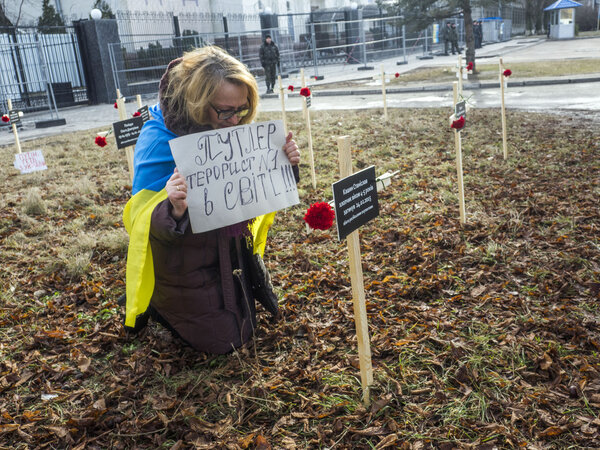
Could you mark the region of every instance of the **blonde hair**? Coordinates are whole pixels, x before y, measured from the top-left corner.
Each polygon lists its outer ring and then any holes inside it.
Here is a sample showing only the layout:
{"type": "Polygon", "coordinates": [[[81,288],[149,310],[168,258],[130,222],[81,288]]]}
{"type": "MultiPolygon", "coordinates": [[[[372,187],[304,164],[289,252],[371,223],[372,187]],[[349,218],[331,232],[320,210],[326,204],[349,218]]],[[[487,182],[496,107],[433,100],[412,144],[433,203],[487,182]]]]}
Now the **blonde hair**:
{"type": "Polygon", "coordinates": [[[249,113],[240,119],[240,124],[247,124],[252,122],[256,116],[259,99],[258,86],[254,77],[249,71],[246,66],[217,46],[207,46],[184,53],[180,63],[171,68],[168,74],[168,83],[162,99],[169,105],[169,109],[176,123],[194,123],[200,125],[209,125],[208,112],[209,104],[224,81],[239,85],[246,85],[248,94],[249,113]]]}

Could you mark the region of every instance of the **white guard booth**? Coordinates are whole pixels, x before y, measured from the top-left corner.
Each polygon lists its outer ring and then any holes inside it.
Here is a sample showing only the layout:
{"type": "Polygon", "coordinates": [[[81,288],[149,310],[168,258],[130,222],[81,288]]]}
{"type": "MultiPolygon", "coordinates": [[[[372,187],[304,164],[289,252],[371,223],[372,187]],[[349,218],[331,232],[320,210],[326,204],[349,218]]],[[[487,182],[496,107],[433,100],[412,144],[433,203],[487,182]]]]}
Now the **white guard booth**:
{"type": "Polygon", "coordinates": [[[543,10],[551,12],[550,29],[550,33],[549,37],[552,39],[572,39],[575,35],[575,8],[582,6],[582,4],[572,0],[558,0],[543,10]]]}

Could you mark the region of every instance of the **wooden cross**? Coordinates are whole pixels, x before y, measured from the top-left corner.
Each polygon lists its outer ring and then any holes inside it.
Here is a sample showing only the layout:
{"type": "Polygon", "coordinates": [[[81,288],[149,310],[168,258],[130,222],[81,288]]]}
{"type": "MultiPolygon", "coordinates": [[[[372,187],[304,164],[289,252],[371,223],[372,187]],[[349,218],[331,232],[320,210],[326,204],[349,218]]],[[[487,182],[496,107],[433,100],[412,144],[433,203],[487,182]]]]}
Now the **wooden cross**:
{"type": "MultiPolygon", "coordinates": [[[[311,132],[311,128],[310,115],[307,103],[307,97],[302,96],[303,98],[302,102],[304,115],[305,117],[308,137],[309,155],[309,161],[311,169],[311,174],[313,189],[316,189],[316,179],[314,159],[312,137],[311,132]]],[[[301,86],[302,88],[306,87],[304,72],[303,67],[301,70],[301,86]]]]}
{"type": "MultiPolygon", "coordinates": [[[[129,172],[130,176],[130,179],[133,183],[134,171],[134,149],[131,145],[125,148],[128,167],[129,172]]],[[[120,120],[124,120],[127,119],[127,115],[125,105],[125,101],[124,97],[120,96],[120,92],[117,89],[119,96],[116,101],[118,109],[119,117],[120,120]]]]}
{"type": "Polygon", "coordinates": [[[387,123],[388,119],[387,103],[386,98],[386,83],[384,66],[382,63],[381,68],[381,75],[382,95],[383,99],[384,115],[384,119],[387,123]]]}
{"type": "Polygon", "coordinates": [[[505,91],[507,83],[504,74],[504,69],[503,62],[502,58],[499,58],[499,79],[501,90],[501,118],[502,122],[503,154],[503,159],[506,160],[507,158],[507,126],[506,122],[505,99],[505,91]]]}
{"type": "Polygon", "coordinates": [[[453,69],[456,73],[458,79],[458,83],[459,95],[462,95],[463,87],[463,79],[468,79],[468,75],[473,73],[472,70],[467,70],[465,65],[463,65],[462,59],[462,55],[458,54],[458,60],[457,65],[453,69]]]}
{"type": "MultiPolygon", "coordinates": [[[[456,158],[457,178],[458,183],[459,205],[460,220],[461,224],[465,224],[466,222],[463,176],[462,157],[462,152],[461,135],[460,130],[453,129],[454,133],[456,158]]],[[[453,104],[455,109],[458,102],[459,94],[458,82],[453,82],[453,104]]],[[[449,119],[451,123],[459,118],[453,113],[449,119]]]]}
{"type": "MultiPolygon", "coordinates": [[[[21,146],[18,134],[17,125],[14,121],[11,120],[11,124],[13,132],[13,134],[15,138],[15,144],[17,148],[17,153],[22,153],[21,146]]],[[[11,99],[7,99],[7,106],[10,112],[13,108],[12,107],[12,103],[11,99]]]]}
{"type": "MultiPolygon", "coordinates": [[[[361,384],[363,391],[363,402],[366,407],[370,404],[370,387],[373,383],[373,374],[366,305],[362,268],[358,230],[355,230],[346,237],[349,256],[349,264],[353,297],[354,316],[358,346],[359,361],[361,377],[361,384]]],[[[348,136],[343,136],[338,139],[338,153],[340,173],[341,178],[349,177],[352,173],[352,164],[351,157],[350,140],[348,136]]]]}
{"type": "Polygon", "coordinates": [[[286,119],[285,102],[285,94],[284,87],[283,87],[281,75],[278,75],[278,79],[279,85],[280,95],[282,114],[282,118],[284,127],[284,131],[287,137],[287,123],[286,119]]]}

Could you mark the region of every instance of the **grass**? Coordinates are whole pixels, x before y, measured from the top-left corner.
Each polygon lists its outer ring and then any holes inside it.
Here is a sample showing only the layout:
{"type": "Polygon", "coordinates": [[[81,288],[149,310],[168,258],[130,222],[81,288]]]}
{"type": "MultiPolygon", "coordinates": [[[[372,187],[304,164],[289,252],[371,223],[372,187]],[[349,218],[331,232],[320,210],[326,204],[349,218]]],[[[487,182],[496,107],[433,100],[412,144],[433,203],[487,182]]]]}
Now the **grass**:
{"type": "MultiPolygon", "coordinates": [[[[577,60],[559,61],[546,61],[524,62],[505,63],[505,67],[510,67],[514,79],[579,75],[590,74],[596,74],[600,73],[600,63],[598,59],[575,59],[577,60]]],[[[442,82],[453,81],[457,78],[451,67],[425,67],[423,68],[418,68],[410,72],[402,74],[397,78],[391,80],[390,86],[394,86],[394,84],[412,82],[442,82]]],[[[479,80],[497,80],[499,75],[498,64],[487,64],[481,61],[477,65],[477,73],[469,76],[470,81],[479,80]]]]}
{"type": "MultiPolygon", "coordinates": [[[[318,188],[312,189],[307,163],[302,165],[301,205],[278,213],[270,235],[266,258],[285,318],[273,325],[261,309],[254,346],[219,357],[194,352],[153,321],[137,336],[124,334],[117,300],[124,292],[127,235],[121,221],[123,207],[131,195],[126,160],[113,143],[101,150],[93,145],[94,130],[23,143],[24,151],[42,147],[49,171],[21,176],[11,169],[0,183],[0,249],[4,263],[0,278],[0,448],[173,448],[258,448],[263,441],[275,448],[335,448],[340,449],[401,448],[597,448],[600,369],[597,286],[600,281],[600,225],[596,195],[600,190],[600,147],[596,121],[510,111],[509,159],[504,161],[493,131],[500,129],[499,110],[473,110],[469,128],[463,131],[467,224],[459,225],[453,145],[444,109],[391,109],[389,123],[381,122],[382,111],[314,112],[312,125],[318,188]],[[355,170],[374,163],[377,173],[400,169],[391,186],[379,194],[380,216],[359,230],[374,375],[370,407],[362,403],[346,245],[336,239],[334,230],[307,233],[301,218],[310,203],[331,199],[331,183],[337,180],[337,138],[350,135],[355,170]],[[51,401],[41,400],[41,393],[59,395],[51,401]],[[32,191],[36,208],[25,208],[32,191]]],[[[308,140],[300,113],[288,114],[288,125],[303,150],[308,140]]],[[[10,168],[13,156],[11,147],[1,147],[0,164],[10,168]]],[[[260,121],[275,117],[262,113],[260,121]]]]}
{"type": "MultiPolygon", "coordinates": [[[[591,58],[569,59],[571,60],[520,62],[504,63],[505,67],[510,68],[513,73],[511,79],[520,79],[537,78],[600,74],[600,60],[591,58]]],[[[453,69],[453,65],[435,67],[427,66],[417,68],[405,73],[401,73],[397,78],[393,77],[387,84],[388,88],[398,87],[414,83],[448,83],[456,80],[456,75],[453,69]]],[[[476,67],[477,72],[469,76],[469,82],[484,81],[497,81],[499,76],[498,64],[485,63],[483,59],[479,60],[476,67]]],[[[344,87],[364,87],[366,80],[355,80],[357,81],[336,82],[336,89],[344,87]]],[[[326,84],[319,84],[311,88],[315,90],[331,88],[326,84]]]]}

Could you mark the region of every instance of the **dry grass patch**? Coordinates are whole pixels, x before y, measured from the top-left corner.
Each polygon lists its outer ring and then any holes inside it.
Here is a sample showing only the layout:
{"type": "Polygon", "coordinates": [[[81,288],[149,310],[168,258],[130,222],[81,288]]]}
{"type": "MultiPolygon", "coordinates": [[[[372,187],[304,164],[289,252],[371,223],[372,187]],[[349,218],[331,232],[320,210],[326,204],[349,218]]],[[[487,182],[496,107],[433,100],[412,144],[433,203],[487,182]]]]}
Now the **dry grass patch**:
{"type": "MultiPolygon", "coordinates": [[[[120,218],[131,189],[125,156],[111,141],[103,150],[93,145],[94,130],[25,143],[25,150],[43,148],[49,170],[21,176],[12,168],[11,149],[0,147],[0,163],[9,168],[0,183],[0,249],[3,265],[0,280],[0,443],[7,448],[258,448],[262,441],[276,448],[599,448],[597,411],[600,406],[600,330],[598,326],[600,285],[600,140],[597,124],[585,119],[509,111],[509,160],[502,160],[499,110],[473,110],[463,136],[467,225],[459,225],[453,141],[445,109],[391,109],[389,123],[382,123],[382,110],[312,113],[317,189],[312,188],[306,157],[302,165],[301,206],[277,213],[265,256],[285,319],[273,325],[259,307],[259,324],[253,347],[218,357],[195,353],[153,321],[139,336],[125,335],[121,324],[123,309],[117,301],[124,292],[127,237],[120,218]],[[310,203],[331,199],[331,183],[338,180],[337,136],[350,135],[355,170],[374,164],[378,173],[400,170],[390,187],[380,193],[380,216],[360,229],[363,270],[374,368],[371,407],[362,405],[346,244],[338,242],[333,231],[307,233],[302,218],[310,203]],[[32,216],[23,212],[28,191],[36,191],[47,211],[32,216]]],[[[300,113],[291,113],[287,123],[304,150],[308,140],[300,113]]],[[[279,118],[279,114],[261,114],[259,120],[279,118]]]]}

